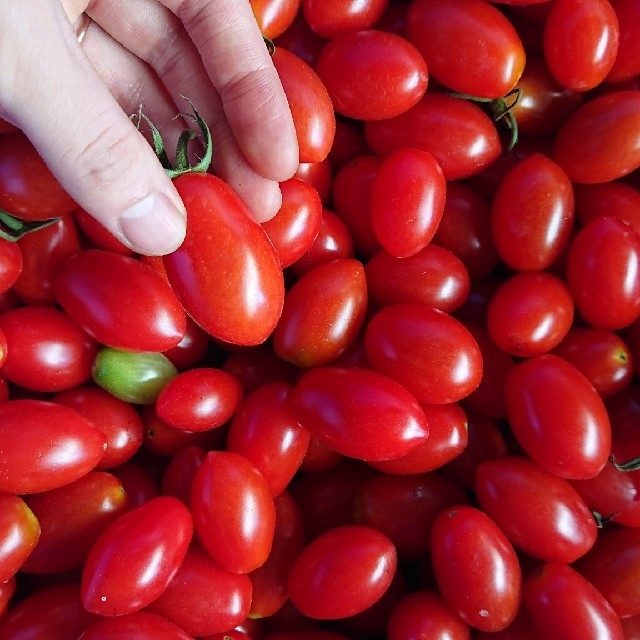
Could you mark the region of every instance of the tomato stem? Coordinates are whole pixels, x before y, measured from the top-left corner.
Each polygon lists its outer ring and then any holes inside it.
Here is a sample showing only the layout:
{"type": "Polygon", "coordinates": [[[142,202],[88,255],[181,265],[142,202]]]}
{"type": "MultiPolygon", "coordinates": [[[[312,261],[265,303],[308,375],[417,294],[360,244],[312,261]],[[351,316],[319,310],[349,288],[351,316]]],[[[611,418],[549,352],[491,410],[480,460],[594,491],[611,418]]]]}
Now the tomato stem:
{"type": "Polygon", "coordinates": [[[618,471],[629,472],[640,470],[640,458],[633,458],[622,463],[617,463],[611,456],[610,461],[618,471]]]}
{"type": "Polygon", "coordinates": [[[26,221],[16,217],[6,211],[0,210],[0,237],[6,240],[14,242],[20,239],[26,234],[48,226],[58,221],[59,217],[40,221],[26,221]]]}

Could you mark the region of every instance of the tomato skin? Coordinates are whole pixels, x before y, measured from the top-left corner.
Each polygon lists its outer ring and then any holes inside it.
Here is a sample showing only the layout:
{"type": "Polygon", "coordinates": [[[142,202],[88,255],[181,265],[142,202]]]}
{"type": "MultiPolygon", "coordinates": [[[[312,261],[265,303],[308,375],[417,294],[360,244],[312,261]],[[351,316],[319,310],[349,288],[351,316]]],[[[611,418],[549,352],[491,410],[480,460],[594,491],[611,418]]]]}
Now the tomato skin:
{"type": "Polygon", "coordinates": [[[341,454],[358,459],[375,461],[397,458],[406,454],[427,437],[428,429],[423,411],[414,396],[397,382],[380,373],[364,369],[333,367],[315,367],[305,372],[294,387],[290,400],[293,413],[300,424],[319,440],[341,454]]]}
{"type": "Polygon", "coordinates": [[[102,458],[106,445],[106,438],[102,432],[77,411],[52,402],[27,398],[0,402],[0,439],[5,453],[0,460],[0,492],[23,494],[37,493],[66,485],[83,476],[94,468],[102,458]]]}
{"type": "Polygon", "coordinates": [[[188,634],[162,616],[146,611],[139,611],[116,617],[100,618],[87,628],[82,635],[82,640],[194,640],[188,634]]]}
{"type": "Polygon", "coordinates": [[[367,357],[373,369],[390,377],[401,384],[421,402],[431,404],[442,404],[455,402],[465,397],[479,385],[482,374],[482,360],[479,348],[473,337],[460,322],[448,314],[419,303],[400,303],[382,308],[371,318],[365,331],[365,348],[367,357]]]}
{"type": "Polygon", "coordinates": [[[186,315],[167,282],[150,267],[133,258],[103,250],[91,249],[79,252],[65,261],[57,272],[54,284],[54,293],[57,301],[75,322],[100,343],[114,348],[138,351],[164,351],[177,345],[182,338],[186,329],[186,315]],[[131,313],[132,308],[136,308],[136,314],[131,313]]]}
{"type": "Polygon", "coordinates": [[[431,153],[440,165],[447,181],[462,179],[477,173],[497,160],[501,153],[501,144],[493,122],[477,105],[443,93],[428,92],[413,107],[396,116],[365,123],[365,137],[373,151],[383,157],[402,147],[414,147],[431,153]]]}
{"type": "Polygon", "coordinates": [[[98,344],[63,311],[53,307],[35,305],[16,308],[0,315],[0,328],[6,342],[6,359],[2,368],[2,375],[9,381],[31,391],[54,392],[72,388],[90,380],[92,363],[98,350],[98,344]]]}
{"type": "Polygon", "coordinates": [[[392,33],[371,29],[364,29],[339,36],[327,42],[320,53],[316,67],[318,75],[327,88],[336,112],[350,118],[367,121],[379,120],[396,116],[405,112],[419,101],[427,90],[428,78],[427,67],[421,55],[413,45],[403,38],[392,33]]]}
{"type": "Polygon", "coordinates": [[[491,226],[494,243],[502,261],[514,270],[523,271],[538,271],[551,267],[566,245],[572,228],[574,216],[574,198],[571,182],[559,165],[542,153],[533,153],[510,169],[498,186],[491,205],[491,226]]]}
{"type": "Polygon", "coordinates": [[[568,249],[566,268],[566,279],[579,313],[590,326],[598,329],[619,330],[633,323],[640,315],[640,280],[635,277],[640,261],[640,237],[627,223],[613,216],[605,216],[593,220],[579,231],[568,249]]]}
{"type": "Polygon", "coordinates": [[[623,640],[623,635],[620,621],[611,606],[603,596],[594,586],[568,565],[559,563],[547,563],[536,569],[525,579],[523,590],[524,605],[538,631],[550,640],[623,640]]]}
{"type": "Polygon", "coordinates": [[[433,77],[444,85],[459,93],[486,98],[500,98],[514,88],[525,66],[525,51],[516,30],[502,13],[488,2],[473,0],[454,0],[445,4],[432,0],[417,0],[410,5],[407,18],[407,37],[418,49],[423,56],[433,77]],[[458,47],[451,45],[456,42],[465,44],[458,47]]]}
{"type": "Polygon", "coordinates": [[[39,544],[22,566],[22,572],[38,574],[50,574],[66,571],[80,566],[85,559],[91,546],[106,527],[114,521],[128,509],[127,497],[121,482],[113,475],[102,471],[92,471],[70,484],[46,492],[25,496],[25,500],[40,523],[41,533],[39,544]]]}
{"type": "Polygon", "coordinates": [[[18,279],[23,267],[23,257],[20,247],[16,242],[12,242],[1,238],[0,245],[0,293],[4,293],[12,287],[18,279]]]}
{"type": "Polygon", "coordinates": [[[450,608],[471,627],[484,631],[499,631],[507,627],[514,619],[520,606],[522,576],[515,551],[498,526],[483,512],[473,507],[463,505],[443,510],[435,520],[431,534],[431,555],[434,573],[439,590],[450,608]]]}
{"type": "Polygon", "coordinates": [[[88,213],[83,208],[79,207],[73,211],[72,216],[82,233],[89,239],[91,247],[114,252],[129,256],[133,256],[136,253],[131,248],[126,246],[106,229],[98,220],[88,213]]]}
{"type": "Polygon", "coordinates": [[[46,165],[33,145],[21,130],[14,133],[0,136],[0,208],[25,221],[39,221],[62,216],[71,212],[76,206],[73,200],[63,189],[46,165]]]}
{"type": "Polygon", "coordinates": [[[177,499],[167,496],[159,496],[123,514],[102,532],[90,550],[82,570],[82,601],[88,611],[104,616],[120,616],[137,611],[148,605],[164,591],[181,564],[191,541],[193,530],[193,521],[187,507],[177,499]]]}
{"type": "Polygon", "coordinates": [[[286,294],[283,312],[273,335],[273,347],[278,357],[304,368],[324,365],[333,361],[352,343],[363,324],[367,306],[367,293],[364,267],[360,261],[349,258],[334,260],[318,266],[302,276],[286,294]]]}
{"type": "Polygon", "coordinates": [[[640,235],[640,192],[632,186],[621,181],[614,181],[598,184],[574,184],[576,218],[584,226],[597,217],[611,215],[611,212],[615,212],[615,216],[627,222],[640,235]]]}
{"type": "Polygon", "coordinates": [[[565,171],[572,182],[590,184],[606,182],[619,178],[630,173],[640,166],[640,95],[639,91],[615,91],[589,100],[580,107],[563,123],[554,139],[552,150],[552,157],[565,171]]]}
{"type": "Polygon", "coordinates": [[[249,578],[245,575],[232,573],[222,569],[199,545],[192,545],[188,550],[177,572],[163,593],[147,607],[146,611],[158,614],[176,625],[192,636],[198,637],[231,629],[242,622],[247,616],[250,607],[252,587],[249,578]]]}
{"type": "Polygon", "coordinates": [[[383,534],[369,527],[352,525],[334,528],[319,535],[307,545],[293,563],[288,578],[288,593],[292,603],[309,618],[329,620],[349,617],[363,611],[376,602],[389,587],[396,569],[397,559],[393,543],[383,534]]]}
{"type": "Polygon", "coordinates": [[[509,456],[482,462],[477,469],[475,487],[479,503],[482,509],[500,528],[515,547],[534,557],[546,562],[571,563],[588,552],[595,542],[597,533],[596,522],[589,508],[568,481],[546,471],[525,457],[509,456]]]}
{"type": "Polygon", "coordinates": [[[301,0],[250,0],[251,7],[259,27],[263,35],[270,39],[274,39],[283,33],[293,22],[301,6],[301,0]]]}
{"type": "Polygon", "coordinates": [[[11,579],[24,564],[35,548],[40,538],[41,528],[37,518],[24,500],[17,496],[9,494],[0,494],[0,583],[4,583],[11,579]]]}
{"type": "Polygon", "coordinates": [[[279,184],[282,195],[282,205],[275,217],[261,224],[278,254],[282,268],[288,267],[301,257],[309,249],[320,229],[323,207],[317,190],[312,186],[299,178],[293,178],[279,184]]]}
{"type": "Polygon", "coordinates": [[[292,386],[284,382],[274,382],[265,384],[248,395],[240,405],[228,429],[226,446],[228,450],[245,456],[263,475],[274,498],[282,493],[298,470],[303,460],[309,444],[310,434],[300,426],[290,410],[288,402],[292,386]]]}
{"type": "Polygon", "coordinates": [[[638,24],[640,24],[640,8],[634,0],[615,0],[611,3],[616,14],[619,28],[619,34],[618,53],[611,69],[605,79],[606,82],[619,82],[631,79],[640,74],[640,49],[638,35],[638,24]]]}
{"type": "Polygon", "coordinates": [[[243,390],[241,382],[229,372],[211,367],[195,367],[179,373],[163,387],[155,402],[156,412],[161,419],[177,429],[193,432],[207,431],[221,426],[233,417],[243,397],[243,390]]]}
{"type": "Polygon", "coordinates": [[[376,175],[373,185],[370,214],[374,232],[383,248],[396,257],[400,258],[412,256],[429,244],[433,237],[441,220],[445,204],[446,182],[441,168],[433,156],[427,152],[412,148],[404,148],[394,152],[385,158],[376,175]]]}
{"type": "Polygon", "coordinates": [[[606,465],[611,445],[611,430],[606,409],[602,400],[586,377],[570,364],[557,356],[549,354],[544,354],[514,365],[506,374],[504,384],[508,420],[515,437],[524,451],[544,469],[563,478],[572,479],[587,479],[595,476],[606,465]]]}
{"type": "Polygon", "coordinates": [[[495,344],[508,354],[520,357],[529,357],[546,353],[558,345],[570,330],[574,317],[574,306],[570,291],[562,279],[547,272],[526,272],[513,275],[503,282],[494,294],[489,304],[487,319],[488,333],[495,344]]]}
{"type": "Polygon", "coordinates": [[[233,573],[248,573],[265,563],[270,551],[275,531],[275,506],[268,484],[257,468],[242,455],[228,451],[210,451],[196,473],[191,489],[191,508],[197,533],[201,543],[212,558],[223,568],[233,573]]]}
{"type": "Polygon", "coordinates": [[[587,91],[599,85],[609,73],[617,56],[619,40],[619,26],[615,11],[607,0],[559,0],[553,4],[546,21],[543,33],[543,47],[545,60],[551,73],[564,86],[575,91],[587,91]]]}
{"type": "Polygon", "coordinates": [[[316,72],[309,64],[287,49],[276,47],[272,60],[277,71],[291,109],[299,147],[299,161],[304,163],[319,162],[327,158],[335,136],[336,120],[331,98],[326,88],[316,72]]]}
{"type": "Polygon", "coordinates": [[[351,0],[303,0],[302,5],[304,18],[312,30],[323,38],[332,39],[344,34],[373,27],[382,15],[389,4],[389,0],[368,0],[364,3],[351,0]]]}
{"type": "Polygon", "coordinates": [[[220,179],[209,174],[186,174],[176,179],[174,183],[188,211],[189,226],[185,240],[178,250],[162,258],[172,287],[189,315],[209,334],[225,342],[240,345],[255,345],[264,342],[273,330],[280,316],[284,300],[284,280],[278,257],[262,227],[251,219],[246,206],[234,192],[220,179]]]}

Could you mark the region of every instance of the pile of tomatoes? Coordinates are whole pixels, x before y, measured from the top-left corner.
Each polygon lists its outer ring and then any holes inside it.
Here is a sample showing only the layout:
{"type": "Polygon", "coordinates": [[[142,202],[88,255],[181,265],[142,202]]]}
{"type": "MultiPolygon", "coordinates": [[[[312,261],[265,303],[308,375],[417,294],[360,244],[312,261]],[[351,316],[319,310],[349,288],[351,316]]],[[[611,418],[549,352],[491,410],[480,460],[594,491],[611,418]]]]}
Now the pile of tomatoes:
{"type": "Polygon", "coordinates": [[[68,198],[20,130],[0,134],[0,203],[3,231],[11,236],[17,218],[43,227],[0,245],[0,640],[190,640],[640,640],[640,3],[636,0],[252,0],[261,31],[274,43],[273,60],[290,103],[301,148],[297,176],[282,184],[283,206],[275,218],[261,225],[252,220],[240,198],[215,175],[195,171],[174,179],[188,211],[188,235],[179,250],[161,258],[133,255],[68,198]]]}

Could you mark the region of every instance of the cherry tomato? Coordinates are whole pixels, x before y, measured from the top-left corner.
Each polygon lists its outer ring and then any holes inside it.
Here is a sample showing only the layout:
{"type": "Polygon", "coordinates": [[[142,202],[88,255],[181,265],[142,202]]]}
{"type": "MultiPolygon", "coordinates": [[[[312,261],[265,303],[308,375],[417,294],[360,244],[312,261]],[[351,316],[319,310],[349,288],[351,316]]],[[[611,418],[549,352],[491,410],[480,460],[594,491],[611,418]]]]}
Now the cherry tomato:
{"type": "Polygon", "coordinates": [[[534,153],[516,164],[505,176],[498,186],[491,205],[491,226],[494,243],[502,261],[514,270],[525,271],[538,271],[550,267],[560,255],[567,243],[572,228],[574,215],[574,200],[571,182],[563,170],[551,159],[540,153],[534,153]]]}
{"type": "Polygon", "coordinates": [[[524,451],[544,469],[563,478],[574,479],[586,479],[595,476],[607,462],[611,444],[611,429],[606,409],[602,400],[587,378],[572,365],[555,355],[543,354],[517,364],[508,371],[505,377],[505,394],[508,421],[515,437],[524,451]]]}
{"type": "Polygon", "coordinates": [[[156,412],[161,419],[177,429],[194,432],[205,431],[219,427],[232,418],[240,404],[243,394],[242,383],[228,371],[211,367],[196,367],[179,373],[163,387],[155,402],[156,412]]]}
{"type": "Polygon", "coordinates": [[[489,335],[496,345],[510,355],[521,357],[529,357],[548,352],[560,343],[570,330],[574,316],[574,303],[568,288],[562,279],[545,272],[526,272],[515,274],[504,281],[496,291],[489,304],[487,319],[487,327],[489,335]]]}
{"type": "Polygon", "coordinates": [[[191,515],[185,505],[177,499],[167,496],[159,496],[123,514],[103,531],[91,548],[82,570],[82,601],[87,610],[103,616],[120,616],[137,611],[148,605],[164,591],[182,563],[192,538],[193,526],[191,515]]]}
{"type": "Polygon", "coordinates": [[[467,297],[470,285],[469,273],[463,263],[454,253],[435,244],[430,244],[412,256],[404,258],[397,258],[382,250],[373,255],[365,265],[368,293],[372,300],[382,306],[404,302],[413,302],[422,303],[450,314],[463,304],[467,297]]]}
{"type": "Polygon", "coordinates": [[[353,342],[364,321],[367,305],[366,278],[362,262],[348,258],[335,260],[319,265],[301,277],[286,294],[283,312],[273,335],[273,348],[279,357],[300,367],[308,367],[324,365],[333,361],[353,342]]]}
{"type": "Polygon", "coordinates": [[[162,475],[161,484],[161,491],[162,495],[169,495],[180,499],[185,505],[190,506],[190,495],[193,480],[198,469],[206,456],[206,450],[197,445],[187,445],[175,454],[167,464],[162,475]]]}
{"type": "Polygon", "coordinates": [[[414,396],[399,383],[380,373],[364,369],[333,367],[314,367],[303,374],[295,386],[290,397],[292,411],[298,422],[314,436],[338,452],[358,459],[375,461],[397,458],[408,453],[428,436],[428,428],[424,413],[414,396]]]}
{"type": "Polygon", "coordinates": [[[324,38],[331,39],[344,34],[373,27],[382,15],[389,4],[389,0],[368,0],[364,2],[349,0],[303,0],[302,7],[305,20],[313,31],[324,38]]]}
{"type": "Polygon", "coordinates": [[[112,234],[96,219],[82,208],[78,207],[73,212],[72,216],[83,235],[87,237],[90,242],[95,248],[114,252],[130,256],[134,255],[134,251],[125,245],[112,234]]]}
{"type": "Polygon", "coordinates": [[[525,63],[525,51],[516,30],[505,16],[488,2],[473,0],[455,0],[444,3],[433,0],[417,0],[410,5],[407,18],[407,37],[418,49],[423,56],[432,75],[439,82],[453,90],[464,94],[486,98],[500,98],[514,88],[522,73],[525,63]]]}
{"type": "Polygon", "coordinates": [[[0,458],[0,491],[17,494],[38,493],[66,485],[82,477],[96,466],[102,457],[106,448],[106,439],[102,431],[73,409],[51,402],[26,398],[6,401],[0,404],[0,438],[3,454],[0,458]]]}
{"type": "Polygon", "coordinates": [[[21,130],[14,133],[0,136],[0,208],[14,216],[27,221],[40,221],[62,216],[71,212],[76,206],[73,200],[63,189],[44,162],[31,142],[21,130]]]}
{"type": "Polygon", "coordinates": [[[253,345],[263,343],[274,328],[280,316],[284,299],[284,279],[277,255],[261,226],[252,220],[244,203],[222,180],[209,174],[187,174],[175,179],[175,185],[186,206],[190,222],[186,238],[179,249],[162,258],[172,287],[189,315],[205,330],[213,336],[230,344],[253,345]]]}
{"type": "Polygon", "coordinates": [[[313,68],[315,68],[320,52],[327,40],[313,32],[304,18],[303,12],[299,11],[292,23],[281,35],[276,38],[275,43],[276,47],[284,48],[293,53],[303,60],[313,68]]]}
{"type": "Polygon", "coordinates": [[[27,573],[48,574],[66,571],[80,566],[84,561],[92,545],[105,528],[128,510],[127,497],[121,482],[112,474],[100,471],[92,471],[72,483],[59,488],[25,497],[25,501],[37,518],[41,528],[41,536],[36,548],[22,566],[22,571],[27,573]]]}
{"type": "Polygon", "coordinates": [[[368,121],[385,119],[400,115],[416,104],[425,93],[428,82],[427,66],[417,49],[405,39],[392,33],[371,29],[362,29],[338,36],[326,43],[320,54],[316,68],[318,75],[327,88],[336,112],[347,117],[368,121]]]}
{"type": "Polygon", "coordinates": [[[186,317],[183,309],[167,282],[150,267],[133,258],[102,250],[92,249],[82,251],[67,259],[58,270],[54,283],[54,291],[57,301],[76,323],[99,342],[110,347],[138,351],[163,351],[178,345],[186,329],[186,317]]]}
{"type": "Polygon", "coordinates": [[[462,620],[475,629],[486,631],[499,631],[507,627],[515,618],[520,606],[522,576],[516,553],[504,534],[488,516],[476,508],[463,505],[444,509],[435,520],[431,534],[431,555],[436,582],[445,601],[462,620]]]}
{"type": "Polygon", "coordinates": [[[595,219],[580,230],[568,248],[566,271],[566,279],[579,313],[590,326],[600,329],[617,330],[629,325],[640,316],[640,280],[636,276],[640,259],[640,238],[630,225],[612,215],[595,219]]]}
{"type": "Polygon", "coordinates": [[[630,173],[640,166],[640,145],[636,143],[640,135],[640,91],[614,91],[587,101],[574,112],[561,126],[553,142],[552,157],[562,168],[573,182],[590,184],[611,181],[630,173]]]}
{"type": "Polygon", "coordinates": [[[0,239],[0,293],[6,292],[16,283],[21,273],[23,266],[23,259],[22,252],[18,243],[3,239],[0,239]]]}
{"type": "Polygon", "coordinates": [[[606,82],[619,82],[630,79],[640,74],[640,44],[638,28],[640,21],[640,6],[633,0],[615,0],[611,3],[616,15],[619,29],[619,38],[617,55],[609,72],[605,79],[606,82]]]}
{"type": "Polygon", "coordinates": [[[305,547],[293,563],[288,578],[288,594],[294,605],[306,616],[316,619],[338,619],[348,617],[363,611],[375,603],[389,587],[396,569],[397,560],[394,545],[385,535],[369,527],[351,525],[331,529],[318,536],[305,547]]]}
{"type": "Polygon", "coordinates": [[[537,630],[549,640],[622,640],[623,636],[620,621],[609,603],[595,586],[566,564],[556,563],[547,563],[534,570],[524,581],[523,596],[524,604],[537,630]]]}
{"type": "Polygon", "coordinates": [[[306,62],[285,48],[277,47],[271,59],[277,71],[291,110],[298,141],[300,163],[319,162],[328,157],[335,133],[335,113],[330,95],[315,70],[306,62]]]}
{"type": "Polygon", "coordinates": [[[250,579],[245,575],[232,573],[222,568],[198,545],[192,545],[188,550],[179,568],[163,593],[147,607],[146,611],[158,614],[176,625],[192,636],[199,637],[233,628],[244,621],[250,609],[252,587],[250,579]]]}
{"type": "Polygon", "coordinates": [[[242,455],[229,451],[210,451],[195,474],[191,494],[191,508],[197,533],[201,543],[212,558],[223,568],[234,573],[248,573],[265,563],[273,542],[275,526],[275,506],[268,484],[257,468],[242,455]]]}
{"type": "Polygon", "coordinates": [[[466,328],[457,320],[448,314],[419,303],[400,303],[382,308],[370,319],[365,332],[365,347],[368,360],[374,369],[392,378],[401,384],[421,402],[435,404],[455,402],[471,393],[479,384],[482,376],[482,358],[477,344],[466,328]],[[429,363],[428,368],[424,366],[425,361],[429,363]]]}
{"type": "Polygon", "coordinates": [[[492,164],[501,155],[501,143],[496,129],[490,118],[475,104],[443,93],[429,91],[413,107],[394,117],[365,123],[365,136],[372,150],[379,155],[385,156],[400,148],[413,147],[429,152],[434,156],[448,181],[469,177],[492,164]]]}
{"type": "Polygon", "coordinates": [[[430,153],[415,148],[406,148],[395,151],[386,157],[378,170],[373,184],[370,215],[374,232],[382,247],[394,256],[399,258],[412,256],[427,246],[434,236],[442,217],[445,204],[446,181],[438,163],[430,153]]]}
{"type": "Polygon", "coordinates": [[[632,186],[620,181],[614,181],[598,184],[574,184],[576,218],[584,226],[597,217],[610,215],[615,211],[615,216],[625,221],[634,228],[636,232],[640,234],[640,192],[632,186]]]}
{"type": "Polygon", "coordinates": [[[161,616],[147,611],[139,611],[116,617],[101,618],[86,628],[82,636],[82,640],[192,640],[191,636],[177,626],[161,616]]]}
{"type": "Polygon", "coordinates": [[[612,68],[618,52],[619,28],[616,13],[608,0],[557,0],[549,12],[544,28],[543,37],[544,57],[550,71],[560,84],[574,91],[586,91],[599,85],[606,77],[612,68]]]}
{"type": "Polygon", "coordinates": [[[58,308],[34,305],[16,308],[0,315],[0,328],[6,342],[6,359],[2,368],[2,374],[8,381],[34,391],[55,392],[72,388],[91,379],[91,368],[99,346],[92,337],[74,323],[66,313],[58,308]]]}
{"type": "Polygon", "coordinates": [[[0,583],[5,583],[13,577],[32,553],[40,538],[41,532],[41,526],[36,516],[24,500],[17,496],[8,494],[0,494],[0,583]]]}
{"type": "Polygon", "coordinates": [[[292,23],[296,16],[301,5],[301,0],[250,0],[250,4],[263,36],[273,39],[282,34],[292,23]]]}
{"type": "Polygon", "coordinates": [[[183,337],[177,345],[163,352],[165,355],[180,372],[196,366],[203,360],[211,344],[210,336],[187,315],[186,329],[183,337]]]}

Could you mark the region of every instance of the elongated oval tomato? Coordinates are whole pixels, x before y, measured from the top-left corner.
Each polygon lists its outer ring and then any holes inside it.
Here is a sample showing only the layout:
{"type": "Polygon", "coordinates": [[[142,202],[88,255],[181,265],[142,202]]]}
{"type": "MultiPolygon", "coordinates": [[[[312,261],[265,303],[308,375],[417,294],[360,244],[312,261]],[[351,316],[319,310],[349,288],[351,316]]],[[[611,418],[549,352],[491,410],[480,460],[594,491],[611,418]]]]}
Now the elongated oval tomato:
{"type": "Polygon", "coordinates": [[[606,409],[602,400],[586,377],[570,364],[557,356],[549,354],[543,354],[514,365],[506,374],[504,383],[507,417],[513,433],[523,450],[544,469],[563,478],[572,479],[586,479],[596,476],[607,462],[611,444],[611,429],[606,409]]]}
{"type": "Polygon", "coordinates": [[[375,603],[389,587],[396,569],[397,559],[394,545],[388,537],[372,528],[358,525],[352,525],[334,528],[319,535],[306,546],[294,562],[288,577],[288,594],[295,606],[307,616],[316,619],[336,619],[348,617],[363,611],[375,603]]]}
{"type": "Polygon", "coordinates": [[[170,496],[158,496],[122,515],[103,531],[90,550],[82,571],[82,601],[87,610],[102,616],[120,616],[140,610],[158,597],[167,587],[183,560],[192,538],[193,524],[190,512],[182,502],[170,496]]]}
{"type": "Polygon", "coordinates": [[[366,278],[362,262],[347,258],[334,260],[318,266],[302,276],[286,294],[283,312],[273,335],[274,350],[280,357],[300,367],[308,367],[328,364],[338,357],[354,340],[363,323],[367,306],[366,278]]]}
{"type": "Polygon", "coordinates": [[[146,611],[138,611],[116,617],[100,618],[86,628],[82,634],[83,640],[151,640],[193,640],[189,635],[179,627],[160,615],[146,611]]]}
{"type": "Polygon", "coordinates": [[[102,457],[106,448],[106,439],[103,432],[76,410],[52,402],[25,398],[7,401],[0,404],[0,491],[9,493],[22,494],[38,493],[66,485],[82,477],[96,466],[102,457]]]}
{"type": "Polygon", "coordinates": [[[505,535],[485,513],[473,507],[462,505],[443,510],[435,520],[431,533],[431,555],[436,582],[447,604],[469,625],[479,630],[494,632],[506,628],[515,618],[520,606],[522,576],[516,553],[505,535]]]}
{"type": "Polygon", "coordinates": [[[5,582],[9,581],[23,565],[26,559],[31,555],[39,540],[41,533],[41,528],[37,518],[31,509],[20,497],[9,494],[0,494],[0,579],[5,582]]]}
{"type": "Polygon", "coordinates": [[[412,256],[427,246],[435,234],[442,217],[445,203],[446,183],[443,172],[433,155],[423,150],[412,148],[404,148],[396,151],[385,158],[374,179],[371,202],[371,219],[374,232],[382,247],[396,257],[400,258],[412,256]]]}
{"type": "Polygon", "coordinates": [[[186,174],[174,180],[176,187],[185,204],[188,214],[187,234],[183,244],[174,252],[162,258],[171,285],[189,315],[208,333],[218,339],[235,345],[255,345],[264,342],[274,329],[281,314],[284,300],[284,278],[277,254],[261,226],[252,220],[246,206],[230,187],[220,179],[210,174],[186,174]]]}
{"type": "Polygon", "coordinates": [[[270,551],[275,531],[275,505],[267,482],[257,468],[242,455],[228,451],[210,451],[196,473],[191,489],[191,508],[197,533],[201,543],[208,553],[220,566],[233,573],[248,573],[265,563],[270,551]]]}
{"type": "Polygon", "coordinates": [[[410,451],[428,436],[428,427],[424,413],[417,401],[403,386],[386,376],[373,371],[356,368],[328,367],[315,367],[305,372],[296,384],[290,397],[292,411],[298,422],[316,438],[343,455],[365,460],[383,460],[401,457],[410,451]]]}
{"type": "Polygon", "coordinates": [[[640,92],[628,90],[607,93],[587,101],[580,107],[563,123],[554,140],[552,150],[552,157],[564,170],[572,182],[591,184],[611,181],[630,173],[640,166],[640,92]]]}
{"type": "Polygon", "coordinates": [[[370,319],[365,332],[365,351],[372,368],[390,377],[402,385],[421,402],[432,404],[443,404],[457,401],[469,395],[479,384],[482,376],[482,360],[479,348],[474,338],[460,322],[448,314],[419,303],[400,303],[382,308],[370,319]]]}
{"type": "Polygon", "coordinates": [[[339,36],[329,41],[322,50],[315,69],[327,88],[336,112],[348,117],[366,121],[383,119],[399,115],[415,105],[426,92],[428,81],[428,70],[423,58],[414,46],[403,38],[395,34],[374,29],[364,29],[339,36]]]}
{"type": "Polygon", "coordinates": [[[436,0],[417,0],[411,4],[407,18],[407,37],[417,48],[424,58],[431,74],[443,85],[463,94],[487,98],[500,98],[514,88],[522,73],[525,63],[525,51],[517,32],[507,18],[495,6],[483,0],[450,0],[443,2],[436,0]]]}
{"type": "Polygon", "coordinates": [[[76,323],[99,342],[109,347],[138,351],[163,351],[178,345],[186,330],[186,314],[165,279],[147,265],[133,258],[104,250],[90,249],[78,253],[66,260],[58,270],[54,283],[54,294],[58,302],[76,323]]]}

